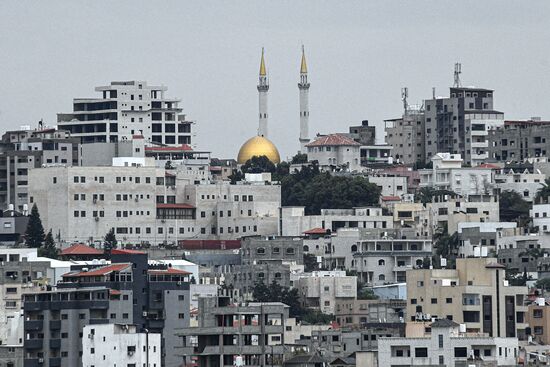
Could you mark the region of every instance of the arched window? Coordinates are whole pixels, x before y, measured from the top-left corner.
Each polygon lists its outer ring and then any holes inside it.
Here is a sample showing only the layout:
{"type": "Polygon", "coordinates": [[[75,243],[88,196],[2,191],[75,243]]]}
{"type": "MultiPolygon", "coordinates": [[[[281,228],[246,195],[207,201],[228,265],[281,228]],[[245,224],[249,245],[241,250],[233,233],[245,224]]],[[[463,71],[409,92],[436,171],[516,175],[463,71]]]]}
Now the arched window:
{"type": "Polygon", "coordinates": [[[304,252],[308,252],[309,250],[309,248],[306,244],[305,246],[304,244],[303,249],[304,252]]]}
{"type": "Polygon", "coordinates": [[[353,252],[357,252],[357,245],[352,245],[351,248],[352,253],[353,252]]]}
{"type": "Polygon", "coordinates": [[[275,272],[275,277],[276,279],[280,279],[282,277],[281,273],[277,272],[276,274],[275,272]]]}
{"type": "Polygon", "coordinates": [[[265,273],[261,272],[259,274],[258,272],[258,277],[263,279],[264,278],[264,274],[265,273]]]}
{"type": "Polygon", "coordinates": [[[381,266],[385,266],[385,260],[381,259],[378,261],[378,265],[381,266]]]}
{"type": "Polygon", "coordinates": [[[421,259],[417,259],[416,261],[416,265],[418,266],[422,266],[423,264],[423,260],[421,259]]]}
{"type": "Polygon", "coordinates": [[[278,254],[280,253],[280,249],[279,247],[275,247],[272,249],[272,253],[274,254],[278,254]]]}
{"type": "Polygon", "coordinates": [[[256,249],[257,253],[257,254],[261,255],[265,254],[265,248],[261,247],[256,249]]]}
{"type": "Polygon", "coordinates": [[[385,276],[384,274],[380,274],[378,277],[379,281],[385,281],[385,276]]]}

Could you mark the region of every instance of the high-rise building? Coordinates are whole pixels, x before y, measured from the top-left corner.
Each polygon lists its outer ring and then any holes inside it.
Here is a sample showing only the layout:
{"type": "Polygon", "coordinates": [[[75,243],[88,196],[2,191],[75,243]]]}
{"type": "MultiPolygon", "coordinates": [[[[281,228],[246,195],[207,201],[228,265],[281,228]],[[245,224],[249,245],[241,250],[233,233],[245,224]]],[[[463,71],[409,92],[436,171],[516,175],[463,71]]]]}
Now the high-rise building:
{"type": "Polygon", "coordinates": [[[490,130],[500,127],[504,124],[504,113],[493,109],[493,90],[471,87],[463,87],[457,86],[450,88],[450,97],[434,97],[425,101],[425,162],[428,163],[434,155],[441,152],[461,155],[467,164],[474,166],[481,164],[485,159],[489,158],[489,142],[487,138],[490,130]]]}
{"type": "Polygon", "coordinates": [[[308,81],[308,74],[304,48],[302,45],[302,55],[300,69],[300,80],[298,84],[299,92],[300,118],[300,135],[299,137],[301,153],[307,153],[307,148],[304,146],[309,143],[309,90],[310,84],[308,81]]]}
{"type": "Polygon", "coordinates": [[[44,128],[40,122],[38,129],[32,129],[28,126],[24,126],[20,130],[8,131],[2,135],[0,143],[0,209],[8,209],[12,203],[14,209],[20,212],[25,211],[28,201],[29,170],[46,165],[62,165],[67,166],[78,165],[79,160],[78,139],[72,138],[67,130],[58,130],[54,128],[44,128]]]}
{"type": "Polygon", "coordinates": [[[392,151],[392,155],[396,162],[408,165],[412,165],[425,162],[425,141],[424,137],[425,131],[425,116],[423,106],[407,106],[404,114],[399,118],[385,120],[385,124],[386,142],[393,147],[392,151]]]}
{"type": "Polygon", "coordinates": [[[144,81],[113,81],[110,85],[95,87],[96,92],[101,93],[101,98],[74,98],[73,103],[73,113],[58,113],[58,126],[71,132],[72,136],[80,138],[82,143],[107,142],[113,142],[132,139],[134,135],[143,136],[147,142],[170,145],[192,144],[191,121],[188,121],[179,106],[180,99],[166,97],[167,86],[150,86],[144,81]]]}
{"type": "Polygon", "coordinates": [[[538,118],[533,118],[529,120],[511,121],[505,121],[503,128],[491,130],[488,137],[489,143],[489,159],[496,161],[516,161],[521,162],[528,158],[546,157],[550,153],[550,149],[548,149],[550,141],[550,121],[543,121],[538,118]]]}

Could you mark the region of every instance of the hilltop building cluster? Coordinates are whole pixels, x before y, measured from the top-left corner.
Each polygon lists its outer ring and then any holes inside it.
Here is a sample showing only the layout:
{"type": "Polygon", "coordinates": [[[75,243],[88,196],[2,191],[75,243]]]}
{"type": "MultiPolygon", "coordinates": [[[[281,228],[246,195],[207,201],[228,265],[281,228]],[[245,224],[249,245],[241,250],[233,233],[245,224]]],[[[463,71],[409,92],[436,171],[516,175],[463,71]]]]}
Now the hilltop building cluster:
{"type": "Polygon", "coordinates": [[[0,366],[18,367],[165,366],[185,367],[260,366],[505,366],[550,365],[550,161],[550,122],[537,118],[510,121],[494,106],[494,90],[461,86],[459,64],[455,70],[455,82],[446,98],[434,95],[415,106],[407,104],[408,90],[404,88],[402,116],[385,120],[383,143],[377,139],[376,126],[365,120],[344,130],[317,134],[313,115],[310,122],[308,69],[303,47],[298,79],[297,155],[286,161],[269,138],[268,94],[269,81],[264,50],[261,57],[258,84],[259,104],[257,132],[243,144],[234,158],[213,157],[210,151],[197,149],[193,122],[183,112],[180,99],[167,97],[167,88],[142,81],[115,81],[95,89],[99,98],[74,98],[71,113],[59,113],[55,128],[40,124],[2,133],[0,144],[0,293],[0,366]]]}

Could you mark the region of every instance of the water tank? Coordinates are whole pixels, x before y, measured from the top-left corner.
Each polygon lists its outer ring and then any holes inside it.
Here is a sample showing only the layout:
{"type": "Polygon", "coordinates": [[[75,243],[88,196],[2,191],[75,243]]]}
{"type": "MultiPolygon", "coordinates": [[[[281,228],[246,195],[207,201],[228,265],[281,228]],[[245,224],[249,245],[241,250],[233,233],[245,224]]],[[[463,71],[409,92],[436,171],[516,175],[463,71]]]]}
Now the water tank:
{"type": "Polygon", "coordinates": [[[462,333],[466,333],[466,324],[460,324],[459,327],[459,332],[462,333]]]}

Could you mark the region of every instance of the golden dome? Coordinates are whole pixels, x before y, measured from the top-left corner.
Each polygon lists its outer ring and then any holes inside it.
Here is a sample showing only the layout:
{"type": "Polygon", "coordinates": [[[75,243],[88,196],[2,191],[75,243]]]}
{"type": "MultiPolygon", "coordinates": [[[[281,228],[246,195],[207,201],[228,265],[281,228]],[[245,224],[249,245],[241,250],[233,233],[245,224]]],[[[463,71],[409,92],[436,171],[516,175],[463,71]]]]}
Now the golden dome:
{"type": "Polygon", "coordinates": [[[245,142],[240,149],[237,158],[238,164],[243,164],[245,163],[254,156],[266,156],[272,163],[276,164],[280,162],[280,156],[278,151],[274,144],[271,141],[264,137],[259,136],[255,136],[245,142]]]}

